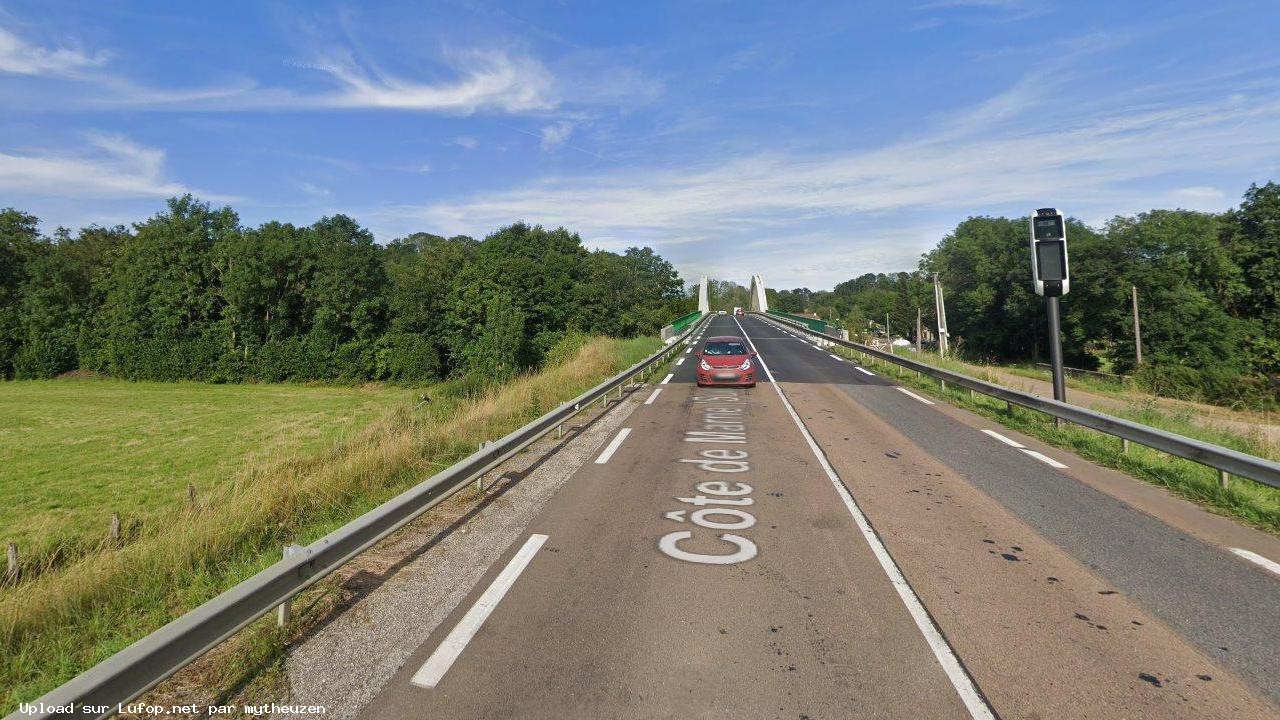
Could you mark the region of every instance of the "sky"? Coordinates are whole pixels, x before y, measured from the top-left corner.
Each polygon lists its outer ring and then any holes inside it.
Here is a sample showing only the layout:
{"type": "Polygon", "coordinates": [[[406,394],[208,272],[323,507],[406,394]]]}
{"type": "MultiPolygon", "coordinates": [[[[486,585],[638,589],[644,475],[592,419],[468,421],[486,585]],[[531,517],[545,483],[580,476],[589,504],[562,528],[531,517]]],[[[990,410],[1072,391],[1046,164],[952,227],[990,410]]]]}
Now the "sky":
{"type": "Polygon", "coordinates": [[[769,287],[823,289],[863,273],[908,270],[958,222],[974,215],[1020,216],[1050,205],[1095,226],[1112,217],[1160,207],[1216,211],[1234,206],[1250,183],[1280,180],[1280,7],[1276,0],[1128,2],[1112,0],[910,0],[875,2],[472,2],[83,2],[0,0],[0,203],[38,215],[43,227],[129,224],[163,210],[165,197],[186,193],[236,209],[247,226],[275,219],[304,225],[336,212],[351,215],[384,242],[418,231],[481,237],[517,220],[578,231],[588,247],[615,250],[647,244],[672,261],[687,281],[704,274],[745,283],[758,272],[769,287]]]}

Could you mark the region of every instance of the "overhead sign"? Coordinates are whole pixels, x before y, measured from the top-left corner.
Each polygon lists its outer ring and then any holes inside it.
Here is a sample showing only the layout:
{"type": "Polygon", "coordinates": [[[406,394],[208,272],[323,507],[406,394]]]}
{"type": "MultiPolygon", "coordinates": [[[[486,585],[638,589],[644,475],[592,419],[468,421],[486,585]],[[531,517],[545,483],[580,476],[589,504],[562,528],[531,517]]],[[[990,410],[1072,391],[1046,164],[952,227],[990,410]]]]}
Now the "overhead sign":
{"type": "Polygon", "coordinates": [[[1055,208],[1044,208],[1036,210],[1030,221],[1033,281],[1036,294],[1048,297],[1057,297],[1066,294],[1069,290],[1069,271],[1066,242],[1065,217],[1055,208]]]}

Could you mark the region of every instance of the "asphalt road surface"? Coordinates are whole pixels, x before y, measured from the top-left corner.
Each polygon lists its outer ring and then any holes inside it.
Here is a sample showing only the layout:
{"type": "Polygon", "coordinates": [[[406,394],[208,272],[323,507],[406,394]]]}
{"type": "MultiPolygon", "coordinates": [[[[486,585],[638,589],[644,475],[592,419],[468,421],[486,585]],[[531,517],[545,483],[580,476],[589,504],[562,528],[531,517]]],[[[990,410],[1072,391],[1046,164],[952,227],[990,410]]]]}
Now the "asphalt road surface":
{"type": "Polygon", "coordinates": [[[834,357],[795,332],[755,317],[716,316],[701,335],[744,335],[758,351],[763,382],[753,389],[696,388],[694,356],[684,353],[665,382],[640,389],[645,401],[558,492],[486,575],[362,712],[364,718],[1138,718],[1280,717],[1280,577],[1264,561],[1280,559],[1280,541],[1213,515],[1143,484],[894,385],[874,369],[834,357]]]}

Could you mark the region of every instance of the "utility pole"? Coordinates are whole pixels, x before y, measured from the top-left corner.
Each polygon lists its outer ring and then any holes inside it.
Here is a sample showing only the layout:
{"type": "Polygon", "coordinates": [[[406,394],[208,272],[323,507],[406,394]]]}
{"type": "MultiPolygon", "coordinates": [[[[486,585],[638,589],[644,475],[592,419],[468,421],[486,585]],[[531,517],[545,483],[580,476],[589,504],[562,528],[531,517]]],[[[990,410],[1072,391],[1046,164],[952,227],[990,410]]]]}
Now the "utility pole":
{"type": "Polygon", "coordinates": [[[922,312],[920,307],[917,307],[916,330],[916,350],[918,354],[922,351],[922,312]]]}
{"type": "Polygon", "coordinates": [[[940,284],[938,273],[934,273],[935,308],[937,324],[939,353],[940,357],[945,357],[948,349],[948,335],[946,315],[944,298],[942,288],[940,284]]]}
{"type": "Polygon", "coordinates": [[[1132,293],[1132,302],[1133,322],[1135,346],[1136,364],[1142,364],[1142,349],[1140,325],[1139,318],[1138,293],[1136,285],[1131,285],[1132,293]]]}

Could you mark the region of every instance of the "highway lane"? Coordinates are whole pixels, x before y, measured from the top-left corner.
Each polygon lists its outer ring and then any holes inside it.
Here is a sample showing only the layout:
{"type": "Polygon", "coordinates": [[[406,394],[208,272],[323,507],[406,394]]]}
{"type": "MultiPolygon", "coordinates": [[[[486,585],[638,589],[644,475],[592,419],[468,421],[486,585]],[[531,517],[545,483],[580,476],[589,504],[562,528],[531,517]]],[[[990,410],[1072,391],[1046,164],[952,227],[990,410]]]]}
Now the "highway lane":
{"type": "MultiPolygon", "coordinates": [[[[1237,561],[1224,567],[1221,551],[1175,532],[1098,492],[981,432],[973,423],[899,392],[890,384],[755,318],[715,317],[703,336],[746,331],[779,381],[749,390],[700,390],[692,385],[695,359],[688,352],[625,423],[630,432],[613,437],[567,484],[364,711],[362,717],[984,717],[991,711],[1005,717],[1275,717],[1264,683],[1248,673],[1251,663],[1265,661],[1265,649],[1236,639],[1248,620],[1237,613],[1222,631],[1247,662],[1232,664],[1177,622],[1179,603],[1199,602],[1197,592],[1167,596],[1166,566],[1138,572],[1110,555],[1185,554],[1191,571],[1241,586],[1223,591],[1234,602],[1262,598],[1262,619],[1277,606],[1277,582],[1237,561]],[[1132,527],[1107,530],[1078,515],[1094,512],[1132,527]],[[1090,556],[1099,546],[1083,534],[1122,543],[1109,554],[1090,556]],[[1177,549],[1126,548],[1123,543],[1169,541],[1177,549]]],[[[1082,462],[1041,447],[1047,456],[1082,462]]]]}
{"type": "MultiPolygon", "coordinates": [[[[1071,633],[1098,625],[1075,617],[1120,616],[1112,601],[1125,599],[1171,630],[1194,653],[1209,656],[1275,703],[1280,702],[1280,678],[1274,670],[1280,662],[1280,584],[1275,576],[1232,555],[1226,548],[1206,543],[1077,479],[1097,475],[1119,476],[1066,453],[1018,436],[1021,444],[1038,446],[1041,460],[981,431],[988,428],[1007,441],[1013,434],[981,418],[940,404],[929,406],[904,393],[875,369],[869,374],[754,316],[741,325],[770,363],[785,390],[813,413],[808,420],[845,476],[867,477],[850,443],[881,445],[876,461],[904,452],[919,457],[916,476],[934,481],[901,491],[899,485],[884,487],[886,472],[873,473],[866,486],[853,486],[859,501],[884,501],[884,514],[869,512],[873,520],[922,537],[926,548],[937,547],[937,518],[911,523],[911,508],[887,501],[895,491],[925,493],[928,486],[947,486],[953,497],[966,492],[989,511],[971,521],[970,538],[959,532],[954,541],[1007,567],[987,568],[1005,584],[1005,570],[1033,571],[1025,553],[991,552],[989,526],[999,516],[1015,537],[1041,537],[1059,562],[1067,561],[1088,571],[1080,582],[1096,587],[1094,597],[1071,598],[1077,607],[1032,615],[1027,622],[1056,626],[1037,642],[1057,643],[1064,652],[1046,653],[1040,645],[1017,664],[1024,669],[1040,666],[1046,673],[1063,674],[1067,645],[1084,641],[1071,633]],[[1017,565],[996,560],[1010,554],[1019,558],[1017,565]],[[1069,468],[1053,467],[1045,459],[1063,464],[1069,468]]],[[[1165,689],[1141,678],[1170,656],[1159,652],[1142,661],[1145,639],[1126,636],[1112,647],[1092,647],[1073,672],[1078,678],[1088,674],[1087,665],[1098,663],[1098,653],[1110,653],[1115,662],[1107,665],[1123,683],[1112,686],[1115,699],[1165,689]]],[[[997,617],[1012,618],[1032,590],[1043,609],[1064,602],[1062,578],[1050,572],[1034,578],[1036,587],[990,596],[977,631],[988,637],[997,617]],[[990,599],[1012,598],[1017,602],[991,604],[990,599]],[[1007,604],[1002,615],[989,609],[1007,604]]],[[[937,577],[938,552],[927,552],[913,583],[937,577]]],[[[1121,624],[1149,635],[1150,622],[1135,626],[1130,618],[1106,626],[1109,641],[1121,624]]],[[[952,557],[953,567],[966,567],[970,559],[963,550],[952,557]]],[[[982,681],[979,660],[974,670],[983,689],[995,697],[992,683],[982,681]]],[[[1008,646],[1021,647],[1026,635],[1010,632],[1008,646]]],[[[1194,689],[1200,674],[1187,668],[1182,675],[1194,689]]],[[[975,592],[996,584],[997,580],[970,583],[975,592]]],[[[1275,539],[1263,536],[1256,541],[1275,550],[1275,539]]],[[[1191,512],[1211,521],[1209,514],[1185,503],[1191,512]]],[[[951,506],[954,499],[940,498],[940,505],[951,506]]],[[[927,513],[944,510],[930,502],[927,513]]],[[[899,456],[894,464],[910,463],[899,456]]]]}

